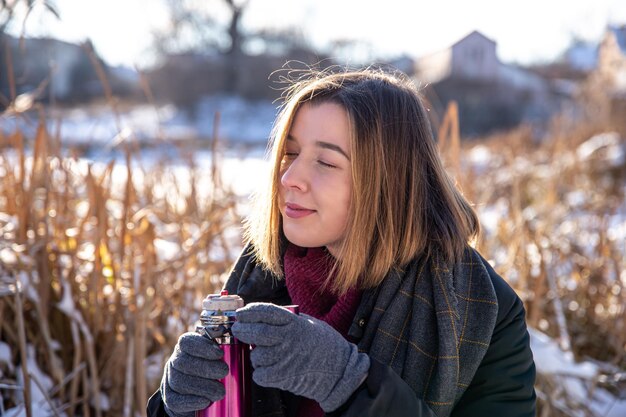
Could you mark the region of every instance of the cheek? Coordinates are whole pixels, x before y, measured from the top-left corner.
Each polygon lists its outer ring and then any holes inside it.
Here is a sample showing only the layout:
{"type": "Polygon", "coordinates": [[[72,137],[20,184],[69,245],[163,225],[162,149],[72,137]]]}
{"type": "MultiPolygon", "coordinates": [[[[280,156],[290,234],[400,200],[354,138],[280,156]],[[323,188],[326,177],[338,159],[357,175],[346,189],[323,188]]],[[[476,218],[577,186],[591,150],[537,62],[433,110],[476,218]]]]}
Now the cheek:
{"type": "Polygon", "coordinates": [[[352,191],[351,182],[344,182],[340,188],[336,189],[341,191],[335,195],[335,202],[340,210],[340,215],[341,221],[344,225],[347,224],[349,215],[350,215],[350,210],[352,198],[352,191]]]}

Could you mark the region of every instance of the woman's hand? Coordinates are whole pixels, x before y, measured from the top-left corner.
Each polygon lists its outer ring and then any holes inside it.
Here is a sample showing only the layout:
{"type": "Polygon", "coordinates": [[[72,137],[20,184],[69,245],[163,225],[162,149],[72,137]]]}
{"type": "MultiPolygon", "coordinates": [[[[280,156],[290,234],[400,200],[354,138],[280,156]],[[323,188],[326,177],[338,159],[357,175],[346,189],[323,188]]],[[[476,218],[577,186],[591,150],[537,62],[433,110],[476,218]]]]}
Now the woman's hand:
{"type": "Polygon", "coordinates": [[[201,410],[207,407],[213,402],[221,400],[225,394],[224,385],[218,381],[228,374],[228,365],[222,360],[223,354],[215,342],[206,337],[194,332],[187,332],[180,337],[173,353],[166,364],[160,388],[162,398],[167,413],[173,417],[194,417],[196,410],[201,410]]]}
{"type": "Polygon", "coordinates": [[[325,412],[330,412],[340,407],[361,384],[366,378],[370,363],[368,355],[358,352],[357,346],[345,340],[343,336],[326,323],[304,314],[297,315],[282,307],[267,303],[251,303],[237,311],[237,321],[232,328],[232,332],[239,340],[256,346],[251,353],[251,360],[254,368],[253,380],[261,386],[278,388],[317,401],[325,412]]]}

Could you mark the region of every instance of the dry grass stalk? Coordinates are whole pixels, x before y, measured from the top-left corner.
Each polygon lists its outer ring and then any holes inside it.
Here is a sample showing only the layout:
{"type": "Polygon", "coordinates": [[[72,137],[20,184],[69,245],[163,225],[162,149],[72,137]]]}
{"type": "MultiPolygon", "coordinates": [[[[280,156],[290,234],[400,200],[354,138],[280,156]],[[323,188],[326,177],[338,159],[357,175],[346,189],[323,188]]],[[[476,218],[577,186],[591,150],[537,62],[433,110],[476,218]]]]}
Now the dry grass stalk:
{"type": "MultiPolygon", "coordinates": [[[[478,209],[496,220],[484,232],[478,244],[481,251],[492,258],[496,268],[514,287],[524,301],[529,325],[539,329],[560,341],[563,348],[571,350],[577,358],[598,361],[604,365],[607,375],[618,375],[626,370],[626,260],[625,241],[615,238],[625,223],[626,203],[626,166],[610,164],[611,154],[626,149],[626,138],[622,136],[613,148],[601,148],[590,156],[583,158],[579,150],[584,142],[607,130],[603,125],[590,122],[579,124],[556,118],[542,142],[535,141],[529,126],[523,126],[513,131],[462,144],[462,155],[469,157],[475,150],[487,151],[489,158],[479,173],[473,173],[471,163],[461,163],[462,177],[469,178],[471,174],[477,179],[463,184],[465,194],[473,197],[478,209]]],[[[539,374],[537,389],[540,395],[540,415],[594,415],[590,410],[575,409],[583,405],[569,403],[562,387],[548,377],[539,374]]],[[[620,395],[626,395],[623,379],[610,377],[587,384],[591,393],[598,386],[620,395]]],[[[451,145],[440,148],[453,173],[457,172],[453,162],[456,152],[451,145]]]]}
{"type": "MultiPolygon", "coordinates": [[[[0,340],[19,349],[22,364],[26,364],[26,346],[33,346],[42,370],[54,379],[54,387],[48,393],[55,406],[53,413],[63,411],[69,416],[103,416],[134,415],[145,408],[147,397],[156,387],[159,380],[147,379],[146,358],[158,354],[162,364],[177,338],[197,318],[199,301],[220,286],[219,278],[229,267],[238,244],[223,235],[240,222],[235,210],[237,196],[212,184],[219,174],[203,173],[194,165],[190,167],[192,184],[185,186],[164,163],[150,170],[136,169],[135,155],[127,149],[125,170],[118,169],[113,161],[105,166],[90,164],[83,168],[80,161],[59,155],[59,146],[48,146],[52,140],[42,126],[29,146],[21,131],[10,135],[11,145],[0,152],[0,169],[7,173],[0,178],[0,212],[15,219],[14,226],[0,221],[4,239],[0,247],[18,254],[18,263],[1,266],[0,276],[28,276],[22,305],[16,306],[0,296],[0,317],[8,317],[0,325],[0,340]],[[164,254],[159,247],[163,243],[179,247],[178,255],[164,254]],[[214,257],[217,252],[225,255],[220,259],[214,257]],[[120,171],[127,177],[118,178],[120,171]]],[[[7,397],[3,397],[6,408],[16,405],[7,397]]],[[[25,397],[29,398],[29,384],[25,383],[25,397]]],[[[30,375],[24,369],[24,377],[27,381],[30,375]]]]}
{"type": "MultiPolygon", "coordinates": [[[[463,182],[462,177],[460,151],[461,146],[460,131],[458,111],[458,104],[454,101],[450,101],[448,105],[437,134],[439,148],[450,174],[458,180],[456,181],[463,182]]],[[[463,185],[460,183],[461,188],[464,189],[463,185]]]]}
{"type": "Polygon", "coordinates": [[[17,331],[18,332],[19,352],[24,384],[22,388],[24,399],[24,403],[27,417],[32,417],[31,393],[30,374],[28,368],[27,370],[28,358],[26,352],[26,344],[25,327],[23,313],[23,308],[21,294],[21,284],[18,280],[16,283],[15,300],[15,311],[17,331]]]}

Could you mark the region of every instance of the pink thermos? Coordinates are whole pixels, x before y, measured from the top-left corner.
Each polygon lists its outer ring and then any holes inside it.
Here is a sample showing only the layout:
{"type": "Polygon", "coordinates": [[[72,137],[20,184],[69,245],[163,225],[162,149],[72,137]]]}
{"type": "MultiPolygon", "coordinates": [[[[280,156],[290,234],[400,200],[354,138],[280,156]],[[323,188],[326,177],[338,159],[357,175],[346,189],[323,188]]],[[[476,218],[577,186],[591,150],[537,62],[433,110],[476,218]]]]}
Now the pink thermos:
{"type": "MultiPolygon", "coordinates": [[[[229,368],[229,374],[221,381],[224,385],[226,394],[223,399],[212,404],[204,410],[196,411],[196,417],[251,417],[251,381],[252,369],[250,359],[250,345],[238,341],[231,333],[231,328],[236,320],[236,310],[244,306],[244,300],[237,295],[230,295],[224,290],[219,294],[210,294],[203,300],[200,324],[195,328],[198,333],[205,335],[216,342],[224,353],[224,359],[229,368]]],[[[299,314],[299,306],[295,305],[284,306],[294,314],[299,314]]]]}
{"type": "Polygon", "coordinates": [[[216,342],[224,353],[224,359],[229,368],[229,374],[221,381],[224,385],[226,394],[223,399],[210,405],[205,409],[196,412],[196,417],[251,417],[251,398],[250,394],[251,382],[250,346],[239,341],[231,334],[230,329],[236,320],[235,311],[244,305],[243,299],[236,295],[228,295],[228,291],[223,291],[219,294],[210,294],[203,301],[202,306],[203,310],[200,317],[201,325],[197,326],[196,331],[207,336],[216,342]]]}

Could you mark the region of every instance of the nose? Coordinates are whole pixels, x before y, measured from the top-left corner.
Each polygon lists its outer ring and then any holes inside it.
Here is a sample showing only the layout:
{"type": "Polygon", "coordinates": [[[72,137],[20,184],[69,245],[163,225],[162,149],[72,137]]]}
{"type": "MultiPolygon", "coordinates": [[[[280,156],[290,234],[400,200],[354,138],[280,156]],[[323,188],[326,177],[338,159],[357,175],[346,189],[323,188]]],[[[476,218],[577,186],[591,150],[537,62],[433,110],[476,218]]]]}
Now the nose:
{"type": "Polygon", "coordinates": [[[296,189],[300,191],[304,191],[308,190],[308,182],[305,168],[301,165],[303,165],[296,157],[284,170],[281,177],[281,185],[287,189],[296,189]]]}

